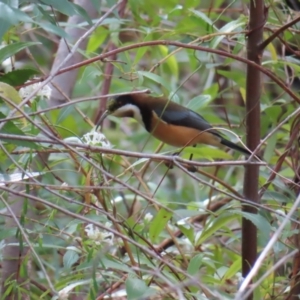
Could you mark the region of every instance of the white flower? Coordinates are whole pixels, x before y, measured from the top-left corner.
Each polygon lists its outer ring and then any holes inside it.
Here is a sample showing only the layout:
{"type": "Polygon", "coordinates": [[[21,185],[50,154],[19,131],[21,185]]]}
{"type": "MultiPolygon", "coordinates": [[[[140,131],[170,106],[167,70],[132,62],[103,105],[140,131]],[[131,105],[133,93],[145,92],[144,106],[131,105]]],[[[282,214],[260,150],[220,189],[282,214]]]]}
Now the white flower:
{"type": "Polygon", "coordinates": [[[12,61],[14,64],[14,57],[10,57],[6,59],[1,63],[2,68],[4,69],[5,73],[11,72],[12,70],[12,61]]]}
{"type": "Polygon", "coordinates": [[[83,144],[81,139],[77,137],[68,137],[63,140],[66,142],[70,142],[74,143],[83,144]]]}
{"type": "MultiPolygon", "coordinates": [[[[1,67],[4,69],[5,73],[11,72],[12,70],[12,62],[14,65],[15,59],[15,58],[16,57],[12,56],[5,59],[5,60],[1,62],[1,67]]],[[[8,45],[7,44],[6,42],[2,42],[0,45],[0,49],[4,48],[8,45]]]]}
{"type": "Polygon", "coordinates": [[[68,300],[69,298],[70,293],[65,291],[66,290],[63,290],[58,293],[59,297],[59,298],[56,299],[60,300],[68,300]]]}
{"type": "Polygon", "coordinates": [[[95,228],[93,224],[88,224],[85,228],[85,232],[86,232],[88,237],[95,242],[96,245],[99,245],[104,243],[109,244],[113,244],[113,242],[114,234],[109,232],[102,232],[98,229],[100,228],[95,228]]]}
{"type": "Polygon", "coordinates": [[[104,148],[106,148],[111,149],[112,147],[110,143],[102,133],[98,132],[94,131],[89,132],[83,136],[83,139],[86,144],[93,145],[99,145],[99,144],[104,148]]]}
{"type": "Polygon", "coordinates": [[[20,89],[19,92],[20,97],[24,99],[28,97],[31,93],[37,89],[39,89],[39,90],[35,96],[35,97],[38,96],[44,97],[50,100],[52,88],[48,85],[46,85],[41,88],[38,88],[43,84],[40,82],[30,85],[26,86],[20,89]]]}
{"type": "Polygon", "coordinates": [[[153,218],[153,215],[152,214],[148,212],[145,216],[144,219],[146,222],[150,222],[153,218]]]}

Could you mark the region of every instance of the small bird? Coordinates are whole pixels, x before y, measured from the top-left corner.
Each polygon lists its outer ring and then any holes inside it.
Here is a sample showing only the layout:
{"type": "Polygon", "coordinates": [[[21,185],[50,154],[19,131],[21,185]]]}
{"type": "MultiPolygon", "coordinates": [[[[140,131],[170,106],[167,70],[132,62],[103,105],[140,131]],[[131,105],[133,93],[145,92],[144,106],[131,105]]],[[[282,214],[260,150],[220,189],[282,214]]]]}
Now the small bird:
{"type": "Polygon", "coordinates": [[[136,119],[148,132],[161,141],[172,146],[179,147],[193,146],[197,144],[206,144],[218,147],[224,145],[247,155],[251,155],[250,151],[226,139],[215,129],[199,114],[185,107],[171,101],[163,97],[154,97],[147,94],[126,94],[108,100],[107,109],[101,117],[96,127],[100,125],[106,116],[111,115],[122,118],[127,117],[136,119]]]}

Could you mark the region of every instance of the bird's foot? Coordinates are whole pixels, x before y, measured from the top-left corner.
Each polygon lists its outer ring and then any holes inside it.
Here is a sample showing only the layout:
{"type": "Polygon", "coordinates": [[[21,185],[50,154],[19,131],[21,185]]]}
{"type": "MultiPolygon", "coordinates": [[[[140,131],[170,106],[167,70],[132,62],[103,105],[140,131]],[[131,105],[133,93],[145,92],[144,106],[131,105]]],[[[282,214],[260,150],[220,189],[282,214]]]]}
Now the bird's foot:
{"type": "MultiPolygon", "coordinates": [[[[197,168],[191,165],[187,165],[186,168],[188,171],[193,173],[197,171],[197,168]]],[[[165,162],[166,167],[170,169],[173,169],[174,165],[173,162],[169,161],[165,162]]],[[[173,156],[177,156],[181,153],[180,152],[176,152],[171,155],[173,156]]],[[[192,158],[193,157],[189,158],[192,159],[192,158]]]]}
{"type": "Polygon", "coordinates": [[[174,164],[172,162],[168,161],[166,163],[165,161],[165,166],[169,169],[173,169],[174,168],[174,164]]]}
{"type": "Polygon", "coordinates": [[[191,165],[189,165],[185,168],[190,172],[193,173],[197,172],[197,168],[191,165]]]}
{"type": "MultiPolygon", "coordinates": [[[[165,162],[166,167],[170,169],[173,169],[174,165],[175,164],[171,161],[166,161],[168,162],[165,162]]],[[[177,156],[181,153],[180,152],[176,152],[171,155],[172,156],[177,156]]]]}

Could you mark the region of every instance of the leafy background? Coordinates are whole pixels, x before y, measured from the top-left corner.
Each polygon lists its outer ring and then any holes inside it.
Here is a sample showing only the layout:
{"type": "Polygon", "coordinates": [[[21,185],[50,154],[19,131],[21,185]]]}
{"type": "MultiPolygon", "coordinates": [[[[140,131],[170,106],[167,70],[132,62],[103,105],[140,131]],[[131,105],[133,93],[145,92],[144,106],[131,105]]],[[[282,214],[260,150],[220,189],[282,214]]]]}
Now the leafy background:
{"type": "MultiPolygon", "coordinates": [[[[297,19],[297,7],[278,1],[265,1],[265,23],[256,27],[263,32],[264,40],[276,33],[263,50],[260,107],[261,124],[249,124],[265,139],[258,152],[261,159],[258,190],[260,204],[251,203],[257,208],[257,215],[240,209],[245,200],[243,195],[245,167],[240,153],[201,145],[196,148],[183,149],[173,168],[168,168],[163,162],[172,162],[175,149],[156,140],[134,121],[109,118],[101,128],[107,140],[101,141],[94,125],[104,111],[107,98],[118,93],[149,90],[156,96],[164,96],[197,112],[235,142],[246,141],[247,50],[249,11],[249,1],[154,0],[142,1],[87,1],[46,0],[33,2],[15,1],[0,1],[1,39],[0,113],[1,205],[0,219],[2,299],[148,299],[283,299],[296,299],[298,278],[298,221],[294,203],[299,191],[298,151],[299,133],[298,24],[284,25],[297,19]],[[241,231],[242,217],[257,227],[257,252],[267,254],[259,265],[250,296],[237,294],[243,278],[241,246],[252,248],[241,231]],[[191,152],[198,167],[197,173],[189,173],[186,168],[191,152]],[[44,83],[51,84],[51,97],[41,91],[44,83]],[[17,91],[26,86],[33,88],[22,98],[17,91]]],[[[264,1],[255,1],[260,6],[264,1]]]]}

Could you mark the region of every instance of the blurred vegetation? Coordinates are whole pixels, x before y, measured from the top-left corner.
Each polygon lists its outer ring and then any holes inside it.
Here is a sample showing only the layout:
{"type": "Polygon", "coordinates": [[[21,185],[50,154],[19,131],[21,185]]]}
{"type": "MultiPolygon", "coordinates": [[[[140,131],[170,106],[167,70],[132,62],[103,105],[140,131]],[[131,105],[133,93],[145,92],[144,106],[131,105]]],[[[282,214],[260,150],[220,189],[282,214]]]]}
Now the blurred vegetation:
{"type": "MultiPolygon", "coordinates": [[[[299,23],[285,30],[265,48],[261,66],[285,83],[286,91],[265,75],[262,76],[261,119],[261,138],[271,133],[258,152],[265,164],[260,169],[261,205],[256,216],[241,212],[244,166],[229,164],[244,158],[239,153],[202,145],[194,149],[183,149],[180,157],[188,159],[192,150],[195,161],[210,163],[192,174],[180,168],[167,169],[161,155],[175,153],[175,149],[152,138],[135,120],[110,118],[110,122],[106,122],[102,130],[113,149],[101,150],[102,141],[91,142],[94,129],[90,120],[95,121],[104,99],[97,99],[104,85],[109,85],[109,92],[113,94],[148,89],[156,96],[163,95],[199,113],[235,142],[245,141],[245,100],[246,64],[232,58],[215,54],[211,49],[246,58],[248,1],[164,0],[128,1],[121,19],[115,9],[88,38],[87,48],[82,54],[87,63],[80,67],[72,95],[72,102],[62,108],[49,107],[49,96],[43,92],[35,96],[16,113],[13,108],[23,101],[16,93],[29,79],[36,83],[48,77],[61,38],[68,44],[68,16],[80,15],[85,21],[75,26],[85,28],[96,22],[89,17],[83,8],[66,0],[44,0],[31,2],[0,1],[1,38],[0,61],[2,68],[0,79],[0,125],[1,147],[0,151],[1,199],[7,199],[12,188],[13,173],[23,185],[24,206],[20,224],[32,223],[32,228],[26,232],[30,242],[45,268],[45,273],[32,253],[21,263],[19,277],[30,279],[30,289],[25,292],[33,299],[143,299],[234,299],[241,281],[241,217],[249,218],[258,228],[258,252],[262,251],[289,211],[298,193],[299,103],[286,92],[292,90],[298,98],[299,84],[299,23]],[[131,50],[118,52],[116,59],[99,60],[90,64],[87,60],[112,50],[112,44],[116,49],[131,45],[131,50]],[[34,170],[28,167],[40,154],[51,152],[46,168],[34,170]],[[208,51],[197,51],[165,44],[162,40],[206,47],[208,51]],[[36,207],[29,207],[26,198],[30,190],[34,190],[36,207]],[[27,182],[24,172],[36,171],[34,182],[27,182]],[[37,209],[38,219],[33,219],[27,216],[27,209],[37,209]],[[106,68],[110,62],[113,66],[113,73],[109,84],[106,68]],[[156,45],[139,47],[139,43],[157,41],[156,45]],[[155,159],[149,160],[145,154],[159,153],[155,159]],[[50,136],[44,133],[45,124],[52,130],[50,136]],[[50,289],[47,274],[58,295],[50,289]],[[213,164],[224,160],[229,162],[222,165],[213,164]],[[27,269],[27,261],[31,260],[32,267],[27,269]],[[115,149],[126,151],[121,156],[115,149]],[[54,142],[54,134],[61,144],[54,142]],[[89,138],[83,136],[90,132],[89,138]]],[[[254,291],[254,299],[285,299],[290,287],[291,259],[284,259],[296,246],[291,238],[298,233],[296,218],[294,214],[294,222],[289,221],[268,256],[260,267],[257,279],[272,270],[254,291]],[[272,268],[279,259],[284,260],[279,269],[272,268]]],[[[266,19],[264,33],[266,38],[296,17],[296,13],[281,1],[266,1],[266,19]]],[[[5,230],[7,207],[1,200],[0,238],[3,249],[5,237],[16,236],[24,243],[20,229],[5,230]]],[[[102,16],[116,2],[90,0],[102,16]]],[[[13,281],[4,283],[15,293],[22,291],[22,286],[13,281]]],[[[70,50],[75,44],[69,43],[70,50]]]]}

